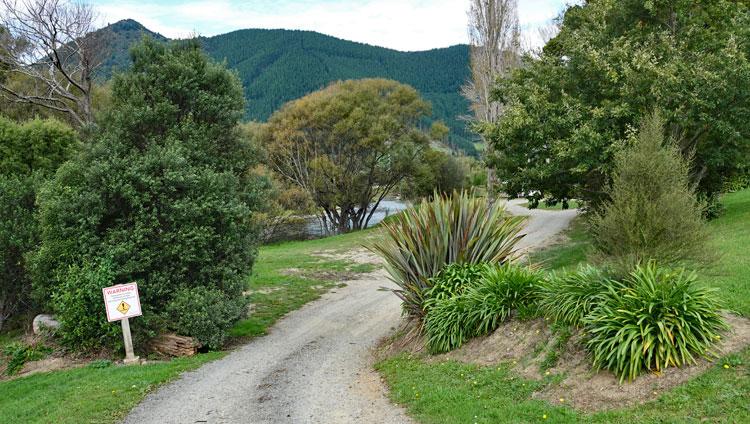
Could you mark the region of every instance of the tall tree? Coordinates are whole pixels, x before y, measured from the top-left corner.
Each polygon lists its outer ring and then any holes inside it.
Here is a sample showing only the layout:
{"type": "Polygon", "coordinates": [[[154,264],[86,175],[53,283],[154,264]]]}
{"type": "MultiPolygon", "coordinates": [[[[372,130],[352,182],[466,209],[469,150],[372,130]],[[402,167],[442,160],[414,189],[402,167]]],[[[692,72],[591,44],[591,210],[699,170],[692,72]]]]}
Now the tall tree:
{"type": "Polygon", "coordinates": [[[628,1],[600,0],[570,7],[564,14],[559,34],[549,41],[539,57],[529,57],[524,66],[496,84],[495,100],[506,105],[503,119],[485,131],[496,152],[493,163],[507,191],[558,200],[581,198],[599,204],[608,197],[604,189],[609,182],[614,156],[643,117],[652,110],[661,110],[669,131],[675,134],[684,153],[694,156],[692,176],[703,197],[714,197],[725,180],[750,166],[750,10],[747,2],[728,0],[680,0],[628,1]]]}
{"type": "Polygon", "coordinates": [[[309,193],[321,211],[321,217],[331,230],[342,232],[366,228],[377,206],[391,190],[414,171],[422,151],[429,148],[427,135],[418,128],[419,121],[429,114],[430,107],[412,87],[381,78],[339,82],[286,105],[271,117],[263,138],[274,170],[309,193]]]}
{"type": "Polygon", "coordinates": [[[147,39],[131,50],[133,64],[129,71],[116,75],[112,84],[112,104],[93,139],[81,154],[64,164],[39,194],[42,246],[34,256],[35,290],[60,314],[62,340],[77,347],[97,346],[115,331],[100,314],[102,285],[139,281],[145,316],[133,325],[136,335],[169,329],[194,337],[215,348],[233,319],[242,315],[242,292],[254,260],[258,238],[254,217],[263,200],[265,183],[247,171],[256,158],[236,127],[245,107],[241,85],[234,73],[208,59],[195,40],[168,45],[147,39]],[[203,306],[181,308],[193,292],[192,300],[210,299],[214,306],[224,305],[231,315],[206,313],[203,306]],[[217,331],[214,335],[204,334],[190,323],[212,321],[207,327],[217,331]]]}
{"type": "Polygon", "coordinates": [[[33,80],[35,84],[11,84],[4,78],[0,78],[0,93],[5,97],[16,102],[31,104],[65,114],[75,126],[82,127],[93,123],[92,97],[94,85],[94,72],[100,64],[101,55],[98,38],[85,36],[94,29],[95,14],[90,5],[62,0],[0,0],[0,48],[0,69],[6,74],[15,74],[33,80]]]}
{"type": "MultiPolygon", "coordinates": [[[[492,99],[492,90],[497,78],[507,75],[520,64],[520,35],[517,0],[471,0],[469,15],[470,59],[472,79],[463,87],[463,94],[470,101],[474,117],[478,122],[495,123],[502,114],[503,104],[492,99]]],[[[492,168],[488,172],[488,194],[492,195],[495,177],[492,168]]]]}

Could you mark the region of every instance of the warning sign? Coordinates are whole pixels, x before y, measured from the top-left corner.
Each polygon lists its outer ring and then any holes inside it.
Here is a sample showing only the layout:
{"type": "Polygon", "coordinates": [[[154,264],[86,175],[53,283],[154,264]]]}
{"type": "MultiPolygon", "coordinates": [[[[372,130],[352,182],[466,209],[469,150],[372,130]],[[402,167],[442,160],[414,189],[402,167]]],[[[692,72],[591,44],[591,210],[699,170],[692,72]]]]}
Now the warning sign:
{"type": "Polygon", "coordinates": [[[102,289],[105,303],[108,321],[111,322],[142,315],[137,283],[131,283],[129,284],[119,285],[102,289]]]}

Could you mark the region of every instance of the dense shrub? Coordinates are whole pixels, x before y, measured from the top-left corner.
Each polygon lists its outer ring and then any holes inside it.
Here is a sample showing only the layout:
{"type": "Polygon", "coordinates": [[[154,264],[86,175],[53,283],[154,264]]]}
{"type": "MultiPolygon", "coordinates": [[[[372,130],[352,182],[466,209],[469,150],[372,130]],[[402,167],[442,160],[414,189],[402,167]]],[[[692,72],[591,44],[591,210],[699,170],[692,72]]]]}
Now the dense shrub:
{"type": "Polygon", "coordinates": [[[750,187],[750,172],[744,174],[738,175],[732,178],[724,183],[722,188],[722,192],[727,193],[732,193],[740,191],[750,187]]]}
{"type": "Polygon", "coordinates": [[[526,267],[507,263],[499,266],[483,265],[480,278],[466,285],[452,297],[444,297],[434,302],[427,312],[425,323],[429,350],[434,353],[447,352],[460,346],[469,338],[488,334],[495,330],[499,324],[509,318],[514,310],[532,305],[535,301],[542,276],[537,272],[526,267]]]}
{"type": "Polygon", "coordinates": [[[436,303],[442,300],[454,297],[463,293],[470,287],[477,285],[481,280],[486,267],[485,264],[453,263],[447,265],[434,277],[430,281],[431,287],[425,291],[423,305],[426,312],[436,303]]]}
{"type": "Polygon", "coordinates": [[[61,326],[57,332],[63,344],[80,350],[108,347],[118,349],[122,347],[121,326],[110,324],[107,319],[102,298],[102,288],[114,285],[116,276],[110,261],[103,259],[96,261],[87,261],[81,264],[72,265],[60,277],[60,282],[50,296],[51,305],[61,326]]]}
{"type": "Polygon", "coordinates": [[[523,226],[524,218],[509,216],[501,202],[490,203],[486,198],[474,197],[466,192],[454,192],[452,196],[437,196],[431,201],[423,200],[421,204],[398,215],[389,223],[384,224],[386,235],[385,239],[374,244],[371,249],[383,257],[391,278],[400,288],[393,292],[402,299],[405,312],[412,317],[422,317],[424,313],[423,295],[431,286],[431,278],[437,275],[445,265],[456,262],[474,264],[486,262],[501,264],[513,258],[515,246],[520,239],[519,233],[523,226]]]}
{"type": "Polygon", "coordinates": [[[33,178],[24,176],[10,176],[0,175],[0,330],[8,318],[23,310],[28,303],[31,290],[31,280],[27,272],[25,255],[36,247],[38,239],[37,223],[34,216],[35,186],[33,178]]]}
{"type": "Polygon", "coordinates": [[[427,344],[428,348],[431,353],[440,353],[447,352],[459,347],[469,339],[474,333],[473,328],[469,327],[468,317],[472,306],[466,297],[461,295],[443,299],[434,304],[429,310],[424,319],[424,327],[427,338],[427,344]]]}
{"type": "Polygon", "coordinates": [[[465,188],[468,184],[469,163],[442,151],[430,149],[424,152],[422,160],[415,164],[416,170],[412,176],[401,184],[400,192],[403,197],[409,199],[417,199],[432,196],[435,192],[449,194],[455,191],[465,188]]]}
{"type": "Polygon", "coordinates": [[[726,326],[719,313],[719,306],[713,293],[708,289],[697,286],[695,274],[679,270],[670,270],[651,264],[636,268],[624,282],[607,281],[608,289],[597,306],[584,319],[589,338],[586,345],[592,355],[595,369],[606,368],[618,375],[621,381],[626,379],[632,380],[644,370],[659,371],[671,366],[679,367],[694,362],[696,356],[706,356],[711,354],[711,349],[726,326]]]}
{"type": "Polygon", "coordinates": [[[227,335],[227,330],[246,307],[246,303],[242,297],[229,297],[219,290],[205,287],[196,287],[189,289],[183,289],[177,292],[167,308],[169,314],[176,320],[169,325],[180,334],[193,335],[202,345],[212,349],[220,349],[227,335]]]}
{"type": "MultiPolygon", "coordinates": [[[[114,325],[107,326],[101,304],[101,292],[94,287],[80,288],[65,276],[69,269],[109,260],[112,284],[138,281],[144,315],[131,322],[135,338],[163,330],[164,324],[181,318],[168,315],[167,307],[180,290],[204,287],[219,291],[229,298],[240,298],[254,260],[259,231],[252,218],[262,200],[265,184],[247,170],[255,164],[252,150],[240,135],[237,125],[243,110],[242,88],[236,77],[222,66],[209,61],[196,42],[183,42],[167,45],[147,40],[132,49],[133,65],[127,72],[117,75],[112,82],[112,107],[101,120],[101,127],[91,145],[80,155],[60,168],[54,179],[41,190],[39,197],[42,232],[42,246],[34,256],[34,286],[41,300],[44,293],[57,293],[60,297],[77,295],[83,309],[96,312],[96,321],[85,325],[64,327],[82,332],[62,335],[67,341],[80,340],[74,347],[95,345],[106,339],[114,325]]],[[[75,312],[67,308],[60,318],[69,322],[75,312]]],[[[218,326],[228,326],[226,317],[216,317],[218,326]]]]}
{"type": "Polygon", "coordinates": [[[58,166],[74,152],[78,144],[76,133],[69,127],[55,120],[43,120],[37,119],[21,124],[0,117],[0,330],[9,317],[30,310],[31,278],[28,271],[27,255],[35,249],[39,241],[39,231],[36,216],[35,198],[37,189],[41,182],[56,170],[58,166]]]}
{"type": "Polygon", "coordinates": [[[690,181],[690,162],[684,159],[682,152],[672,141],[664,141],[664,122],[657,113],[645,119],[638,134],[630,140],[631,145],[620,152],[616,156],[612,183],[608,190],[611,200],[593,214],[591,225],[595,249],[603,259],[616,265],[622,270],[629,270],[636,264],[655,260],[664,265],[701,264],[711,259],[707,249],[708,232],[702,218],[704,207],[697,199],[694,187],[690,181]]]}
{"type": "Polygon", "coordinates": [[[79,143],[77,134],[70,126],[53,119],[35,119],[22,123],[17,123],[0,116],[0,175],[30,175],[34,173],[41,173],[47,175],[52,173],[78,149],[79,143]]]}
{"type": "Polygon", "coordinates": [[[539,305],[544,314],[555,323],[577,327],[582,327],[584,317],[590,313],[601,300],[601,296],[607,291],[609,281],[606,273],[597,268],[590,266],[581,266],[576,271],[561,273],[551,273],[545,282],[540,288],[539,297],[539,305]]]}

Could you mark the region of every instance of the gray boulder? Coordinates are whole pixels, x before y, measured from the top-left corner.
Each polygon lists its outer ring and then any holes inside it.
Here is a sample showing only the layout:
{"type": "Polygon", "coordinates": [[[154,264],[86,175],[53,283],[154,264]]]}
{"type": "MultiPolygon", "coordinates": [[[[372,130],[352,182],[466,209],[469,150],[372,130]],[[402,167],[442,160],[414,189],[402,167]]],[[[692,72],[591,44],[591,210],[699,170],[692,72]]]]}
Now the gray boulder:
{"type": "Polygon", "coordinates": [[[60,327],[60,323],[55,319],[54,315],[46,314],[40,314],[35,317],[33,321],[33,331],[35,335],[39,335],[53,333],[60,327]]]}

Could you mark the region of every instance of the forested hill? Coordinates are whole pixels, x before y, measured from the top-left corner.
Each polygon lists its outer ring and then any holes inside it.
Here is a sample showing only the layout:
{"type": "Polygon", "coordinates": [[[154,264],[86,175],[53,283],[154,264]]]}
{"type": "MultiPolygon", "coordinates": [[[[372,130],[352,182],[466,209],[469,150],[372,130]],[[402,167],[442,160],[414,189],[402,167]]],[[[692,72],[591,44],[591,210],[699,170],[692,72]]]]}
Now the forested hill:
{"type": "MultiPolygon", "coordinates": [[[[468,114],[468,103],[460,94],[461,87],[469,77],[469,48],[465,45],[420,52],[402,52],[339,39],[311,31],[246,29],[212,37],[201,37],[201,41],[208,54],[237,71],[243,83],[247,100],[247,119],[263,121],[286,102],[298,98],[338,80],[377,77],[393,79],[414,86],[433,106],[433,118],[445,121],[452,129],[450,144],[471,154],[475,154],[472,136],[461,117],[468,114]]],[[[155,34],[133,20],[124,20],[100,30],[122,35],[112,45],[112,55],[108,63],[119,68],[127,67],[128,57],[125,43],[120,40],[135,41],[142,32],[163,40],[159,34],[155,34]]],[[[111,66],[102,70],[103,75],[111,75],[111,66]]]]}

